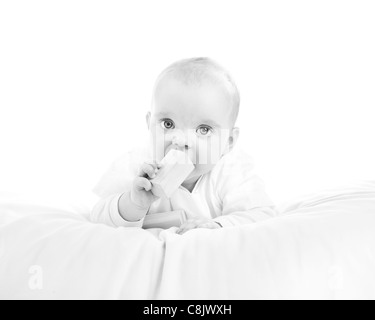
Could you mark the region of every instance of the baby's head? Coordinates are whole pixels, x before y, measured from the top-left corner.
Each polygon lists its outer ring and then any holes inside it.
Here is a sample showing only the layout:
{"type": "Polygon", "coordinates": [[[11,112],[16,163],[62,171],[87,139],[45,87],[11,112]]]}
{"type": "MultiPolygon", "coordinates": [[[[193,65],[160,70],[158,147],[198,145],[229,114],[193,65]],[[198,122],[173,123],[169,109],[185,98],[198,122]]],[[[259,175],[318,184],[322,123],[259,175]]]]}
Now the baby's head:
{"type": "Polygon", "coordinates": [[[227,153],[231,151],[238,139],[239,131],[235,126],[239,110],[240,99],[238,89],[228,72],[216,62],[208,58],[193,58],[175,62],[164,70],[157,79],[154,89],[151,110],[147,115],[147,123],[149,130],[154,159],[159,161],[167,154],[170,149],[176,149],[185,151],[196,167],[187,180],[191,181],[212,170],[216,163],[227,153]]]}

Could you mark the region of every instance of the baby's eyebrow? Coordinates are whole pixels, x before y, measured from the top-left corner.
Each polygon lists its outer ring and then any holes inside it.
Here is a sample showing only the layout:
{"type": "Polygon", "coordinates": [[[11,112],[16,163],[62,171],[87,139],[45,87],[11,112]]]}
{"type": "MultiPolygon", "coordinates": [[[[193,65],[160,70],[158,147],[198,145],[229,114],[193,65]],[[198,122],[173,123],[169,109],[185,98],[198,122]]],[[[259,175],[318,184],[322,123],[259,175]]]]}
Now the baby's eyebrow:
{"type": "Polygon", "coordinates": [[[158,114],[157,112],[155,116],[158,117],[167,117],[172,115],[169,113],[163,112],[159,112],[158,114]]]}
{"type": "Polygon", "coordinates": [[[214,127],[221,128],[221,126],[219,124],[212,120],[205,120],[200,123],[204,124],[208,124],[214,127]]]}

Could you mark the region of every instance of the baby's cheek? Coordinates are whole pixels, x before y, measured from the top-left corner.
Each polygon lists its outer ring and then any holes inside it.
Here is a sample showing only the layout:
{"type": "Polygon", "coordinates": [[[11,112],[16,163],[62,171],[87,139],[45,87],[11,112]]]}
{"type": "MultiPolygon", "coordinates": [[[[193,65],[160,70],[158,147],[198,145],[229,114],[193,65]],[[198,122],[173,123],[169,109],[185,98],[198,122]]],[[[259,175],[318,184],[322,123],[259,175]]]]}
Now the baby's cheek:
{"type": "Polygon", "coordinates": [[[197,163],[201,165],[214,165],[220,160],[221,156],[221,147],[220,140],[218,139],[208,139],[200,142],[198,147],[197,150],[197,163]]]}
{"type": "Polygon", "coordinates": [[[164,158],[165,154],[164,153],[166,149],[167,145],[167,143],[163,135],[154,134],[150,134],[150,142],[152,149],[153,155],[152,153],[153,159],[160,161],[164,158]]]}
{"type": "Polygon", "coordinates": [[[221,149],[218,147],[214,149],[212,149],[211,158],[210,164],[214,165],[218,163],[218,162],[221,158],[221,149]]]}

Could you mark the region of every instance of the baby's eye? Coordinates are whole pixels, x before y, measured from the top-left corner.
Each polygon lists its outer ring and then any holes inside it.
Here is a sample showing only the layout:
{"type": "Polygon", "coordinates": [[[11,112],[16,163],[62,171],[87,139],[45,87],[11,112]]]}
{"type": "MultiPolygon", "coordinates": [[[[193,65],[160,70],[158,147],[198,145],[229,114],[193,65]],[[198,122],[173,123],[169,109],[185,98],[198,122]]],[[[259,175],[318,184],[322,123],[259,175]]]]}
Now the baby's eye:
{"type": "Polygon", "coordinates": [[[212,129],[208,127],[201,127],[197,129],[197,133],[198,133],[204,136],[210,136],[212,132],[212,129]]]}
{"type": "Polygon", "coordinates": [[[174,128],[174,124],[172,120],[167,119],[163,119],[162,121],[161,119],[161,124],[164,129],[172,129],[174,128]]]}

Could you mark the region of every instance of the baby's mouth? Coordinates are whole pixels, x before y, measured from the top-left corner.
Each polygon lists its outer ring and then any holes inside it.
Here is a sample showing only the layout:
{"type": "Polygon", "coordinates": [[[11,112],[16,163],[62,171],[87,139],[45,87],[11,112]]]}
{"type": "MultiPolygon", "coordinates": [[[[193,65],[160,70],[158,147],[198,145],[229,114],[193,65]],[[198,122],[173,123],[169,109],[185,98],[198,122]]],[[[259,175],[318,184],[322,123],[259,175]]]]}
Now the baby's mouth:
{"type": "Polygon", "coordinates": [[[165,156],[172,150],[176,150],[185,153],[186,158],[186,163],[192,163],[196,168],[197,163],[196,158],[193,154],[192,156],[188,149],[183,149],[173,145],[171,146],[170,146],[166,149],[164,157],[165,156]]]}
{"type": "Polygon", "coordinates": [[[186,148],[182,148],[175,145],[170,145],[166,150],[165,154],[166,154],[171,150],[177,150],[182,152],[186,152],[187,149],[186,148]]]}

